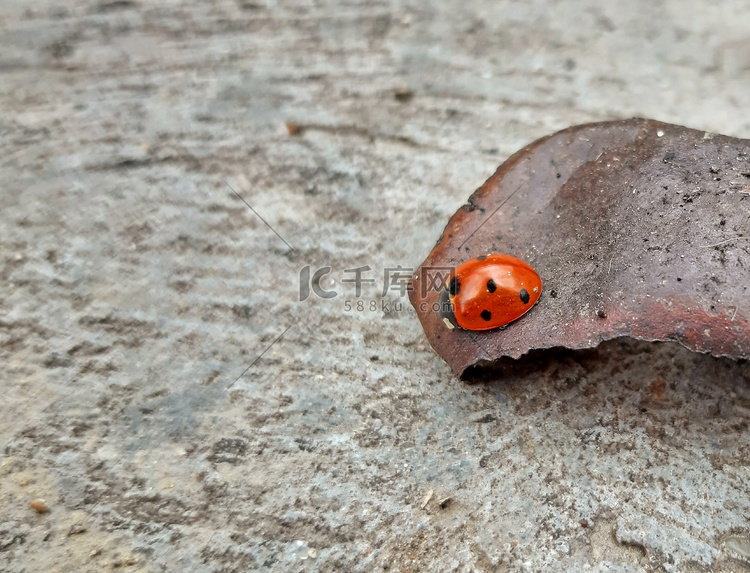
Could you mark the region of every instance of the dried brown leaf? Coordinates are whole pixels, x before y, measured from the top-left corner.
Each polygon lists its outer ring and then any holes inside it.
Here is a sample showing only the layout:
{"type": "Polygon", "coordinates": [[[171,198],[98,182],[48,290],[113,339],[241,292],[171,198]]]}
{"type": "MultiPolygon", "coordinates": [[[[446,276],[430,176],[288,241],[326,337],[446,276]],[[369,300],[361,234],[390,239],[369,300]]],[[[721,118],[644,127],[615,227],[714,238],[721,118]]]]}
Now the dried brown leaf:
{"type": "Polygon", "coordinates": [[[506,161],[451,219],[434,249],[417,271],[410,296],[430,342],[458,376],[472,366],[505,357],[518,358],[533,349],[557,347],[580,349],[597,346],[602,341],[624,336],[651,341],[676,341],[695,351],[738,359],[750,356],[750,321],[747,289],[750,285],[750,199],[745,191],[750,179],[750,142],[644,119],[634,119],[572,127],[530,144],[506,161]],[[529,262],[541,276],[545,288],[536,308],[506,328],[482,332],[447,328],[441,313],[433,311],[441,293],[430,280],[436,273],[487,252],[507,253],[529,262]]]}

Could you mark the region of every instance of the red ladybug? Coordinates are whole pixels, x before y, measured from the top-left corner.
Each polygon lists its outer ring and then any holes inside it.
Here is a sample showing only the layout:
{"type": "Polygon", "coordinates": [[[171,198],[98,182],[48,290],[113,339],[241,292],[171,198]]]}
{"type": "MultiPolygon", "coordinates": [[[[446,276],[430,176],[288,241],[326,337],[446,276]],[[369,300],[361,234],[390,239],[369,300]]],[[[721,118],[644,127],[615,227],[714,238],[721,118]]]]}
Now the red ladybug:
{"type": "Polygon", "coordinates": [[[521,317],[535,305],[541,294],[542,282],[536,271],[527,263],[513,256],[501,254],[490,254],[467,261],[455,268],[445,285],[453,310],[456,323],[464,329],[477,331],[488,330],[504,326],[521,317]]]}

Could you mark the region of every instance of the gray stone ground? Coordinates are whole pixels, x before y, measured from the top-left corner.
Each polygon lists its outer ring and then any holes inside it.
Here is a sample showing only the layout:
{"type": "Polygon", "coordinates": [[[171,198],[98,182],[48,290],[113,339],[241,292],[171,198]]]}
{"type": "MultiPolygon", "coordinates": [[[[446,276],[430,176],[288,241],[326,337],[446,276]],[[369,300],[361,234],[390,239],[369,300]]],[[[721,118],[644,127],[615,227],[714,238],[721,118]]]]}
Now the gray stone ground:
{"type": "Polygon", "coordinates": [[[742,0],[705,3],[697,0],[548,2],[418,1],[7,1],[0,3],[0,357],[0,571],[26,571],[747,571],[750,567],[750,373],[747,366],[691,353],[676,345],[616,341],[583,353],[545,352],[510,369],[504,377],[470,386],[456,379],[429,347],[415,317],[397,291],[382,296],[384,268],[419,264],[452,214],[508,155],[534,139],[572,124],[638,115],[736,136],[750,137],[750,4],[742,0]],[[324,284],[339,296],[299,302],[299,274],[304,265],[333,267],[324,284]],[[370,265],[360,310],[344,269],[370,265]],[[293,251],[229,190],[230,184],[293,247],[293,251]],[[51,510],[38,516],[28,503],[41,496],[51,510]],[[304,128],[293,137],[284,122],[304,128]]]}

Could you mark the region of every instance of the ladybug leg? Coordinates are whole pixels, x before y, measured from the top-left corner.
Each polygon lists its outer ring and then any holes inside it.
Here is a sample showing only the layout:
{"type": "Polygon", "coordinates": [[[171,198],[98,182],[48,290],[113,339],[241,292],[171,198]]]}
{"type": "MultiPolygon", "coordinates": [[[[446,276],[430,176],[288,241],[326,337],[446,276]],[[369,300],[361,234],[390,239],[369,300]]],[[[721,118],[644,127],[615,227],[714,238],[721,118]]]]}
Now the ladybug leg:
{"type": "Polygon", "coordinates": [[[450,294],[448,288],[442,288],[438,303],[439,307],[439,315],[442,319],[446,327],[450,330],[454,330],[455,328],[459,328],[455,316],[452,304],[450,300],[450,294]]]}

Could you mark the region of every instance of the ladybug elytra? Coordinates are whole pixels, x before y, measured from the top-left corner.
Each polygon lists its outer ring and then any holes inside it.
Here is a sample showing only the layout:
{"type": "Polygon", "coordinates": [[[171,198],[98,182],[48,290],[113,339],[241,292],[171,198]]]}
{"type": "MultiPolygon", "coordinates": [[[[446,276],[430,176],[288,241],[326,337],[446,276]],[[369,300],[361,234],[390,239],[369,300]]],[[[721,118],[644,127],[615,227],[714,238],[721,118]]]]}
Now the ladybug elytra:
{"type": "Polygon", "coordinates": [[[463,329],[477,331],[488,330],[504,326],[520,318],[535,305],[541,294],[542,282],[538,274],[529,264],[513,256],[501,254],[488,254],[465,262],[455,268],[445,283],[456,323],[463,329]]]}

